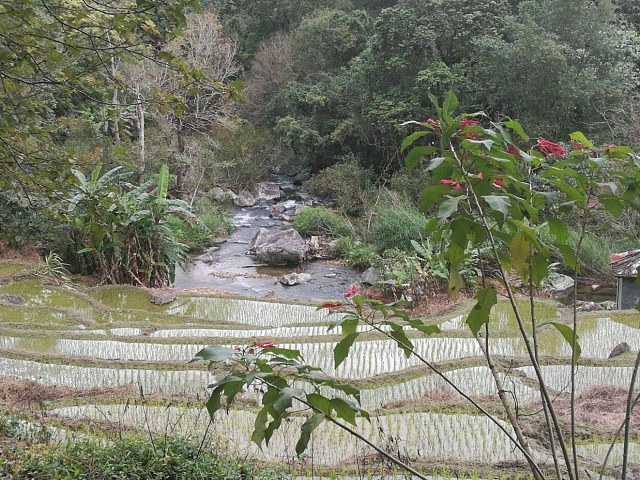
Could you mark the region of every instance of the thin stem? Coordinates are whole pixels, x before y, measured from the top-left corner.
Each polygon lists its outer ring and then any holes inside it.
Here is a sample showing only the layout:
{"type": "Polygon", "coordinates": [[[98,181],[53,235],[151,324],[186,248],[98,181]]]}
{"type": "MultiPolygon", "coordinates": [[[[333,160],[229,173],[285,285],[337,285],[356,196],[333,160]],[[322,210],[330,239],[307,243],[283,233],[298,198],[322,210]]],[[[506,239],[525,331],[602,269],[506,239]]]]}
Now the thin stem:
{"type": "MultiPolygon", "coordinates": [[[[609,460],[611,454],[618,438],[623,429],[630,419],[631,418],[625,418],[616,433],[613,439],[605,457],[600,471],[599,480],[603,480],[605,470],[609,460]]],[[[637,395],[633,403],[633,409],[640,400],[640,395],[637,395]]]]}
{"type": "MultiPolygon", "coordinates": [[[[382,455],[390,461],[409,472],[413,475],[423,480],[427,480],[429,479],[410,466],[382,449],[348,426],[343,424],[332,417],[326,414],[309,403],[305,400],[295,395],[292,398],[307,406],[316,413],[323,414],[325,419],[347,432],[351,435],[362,441],[382,455]]],[[[270,387],[279,390],[281,389],[268,381],[263,379],[262,381],[270,387]]]]}
{"type": "Polygon", "coordinates": [[[635,385],[639,369],[640,369],[640,351],[637,356],[630,384],[626,408],[625,417],[624,442],[622,473],[621,480],[626,480],[627,478],[628,463],[630,439],[631,416],[634,404],[633,398],[635,390],[635,385]]]}
{"type": "MultiPolygon", "coordinates": [[[[531,344],[525,330],[522,318],[509,282],[507,274],[500,262],[498,262],[499,271],[504,283],[505,289],[517,322],[519,330],[538,380],[539,386],[542,393],[549,405],[549,411],[562,451],[568,474],[570,480],[575,480],[573,472],[572,464],[557,417],[551,403],[551,399],[545,384],[540,366],[535,357],[531,344]]],[[[484,227],[487,233],[495,259],[499,259],[499,255],[497,245],[481,204],[475,191],[467,178],[466,172],[461,161],[456,152],[454,147],[450,143],[450,149],[462,171],[464,180],[473,196],[477,208],[484,227]]]]}
{"type": "Polygon", "coordinates": [[[395,338],[375,324],[370,324],[374,329],[380,333],[393,340],[402,347],[410,349],[411,353],[442,379],[467,401],[484,415],[501,430],[524,456],[532,469],[534,474],[540,478],[544,478],[543,472],[537,465],[533,457],[518,441],[496,418],[468,395],[464,392],[448,378],[428,361],[414,350],[412,345],[407,345],[395,338]]]}

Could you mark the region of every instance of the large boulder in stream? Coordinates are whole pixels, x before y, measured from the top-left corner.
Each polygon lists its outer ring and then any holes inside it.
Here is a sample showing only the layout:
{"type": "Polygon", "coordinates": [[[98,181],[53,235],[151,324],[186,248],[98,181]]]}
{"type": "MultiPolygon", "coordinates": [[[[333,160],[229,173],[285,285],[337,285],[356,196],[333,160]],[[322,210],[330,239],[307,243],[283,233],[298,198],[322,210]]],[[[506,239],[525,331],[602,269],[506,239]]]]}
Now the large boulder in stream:
{"type": "Polygon", "coordinates": [[[239,207],[250,207],[254,206],[257,202],[256,198],[248,191],[240,191],[237,196],[234,200],[234,204],[239,207]]]}
{"type": "Polygon", "coordinates": [[[574,279],[566,275],[561,274],[557,273],[551,273],[547,280],[548,287],[551,292],[555,295],[561,296],[569,293],[568,291],[574,287],[574,279]]]}
{"type": "Polygon", "coordinates": [[[292,229],[270,233],[266,228],[261,228],[249,245],[248,252],[254,254],[257,260],[269,265],[292,265],[299,264],[305,259],[306,243],[302,237],[296,231],[292,229]]]}
{"type": "Polygon", "coordinates": [[[282,192],[281,192],[279,184],[271,182],[263,182],[257,184],[257,192],[258,200],[263,201],[270,201],[275,200],[281,198],[282,192]]]}

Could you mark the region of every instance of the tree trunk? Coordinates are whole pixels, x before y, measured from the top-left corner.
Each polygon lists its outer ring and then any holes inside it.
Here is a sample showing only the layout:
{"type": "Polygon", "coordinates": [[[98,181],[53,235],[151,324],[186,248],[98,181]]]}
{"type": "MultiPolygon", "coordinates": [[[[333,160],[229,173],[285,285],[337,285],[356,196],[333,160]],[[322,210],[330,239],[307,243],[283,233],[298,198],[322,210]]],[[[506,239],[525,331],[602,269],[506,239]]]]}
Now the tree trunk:
{"type": "Polygon", "coordinates": [[[116,74],[116,66],[115,57],[112,55],[110,59],[112,80],[114,84],[112,96],[112,102],[113,108],[116,108],[116,113],[113,119],[113,127],[114,137],[117,144],[119,144],[121,140],[120,138],[119,125],[119,113],[116,107],[118,106],[118,88],[117,83],[115,78],[116,74]]]}
{"type": "Polygon", "coordinates": [[[138,168],[141,181],[144,174],[145,168],[145,130],[144,107],[140,91],[139,84],[136,90],[137,95],[136,116],[136,120],[138,132],[138,152],[139,156],[138,161],[139,163],[138,168]]]}
{"type": "Polygon", "coordinates": [[[184,128],[181,120],[178,120],[177,133],[177,146],[179,158],[178,163],[176,170],[176,196],[181,199],[183,196],[185,178],[184,165],[182,164],[183,158],[185,154],[186,148],[184,134],[184,128]]]}

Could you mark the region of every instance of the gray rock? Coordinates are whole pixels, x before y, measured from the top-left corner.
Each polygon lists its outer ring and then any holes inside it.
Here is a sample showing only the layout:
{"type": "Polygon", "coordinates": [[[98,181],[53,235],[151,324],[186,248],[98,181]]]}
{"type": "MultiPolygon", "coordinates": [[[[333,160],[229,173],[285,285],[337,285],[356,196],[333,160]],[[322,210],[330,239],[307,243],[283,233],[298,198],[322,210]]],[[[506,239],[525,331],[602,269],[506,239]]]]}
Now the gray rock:
{"type": "Polygon", "coordinates": [[[311,175],[310,171],[306,170],[303,170],[293,177],[293,182],[299,184],[310,179],[311,175]]]}
{"type": "Polygon", "coordinates": [[[248,245],[246,254],[253,255],[255,254],[255,248],[257,244],[262,244],[266,241],[270,234],[268,228],[261,227],[258,232],[251,241],[248,245]]]}
{"type": "Polygon", "coordinates": [[[258,200],[263,201],[267,201],[276,200],[282,197],[282,193],[280,187],[277,183],[269,182],[262,182],[257,185],[257,194],[258,200]]]}
{"type": "Polygon", "coordinates": [[[286,207],[282,204],[275,204],[270,210],[270,214],[274,216],[283,214],[286,210],[286,207]]]}
{"type": "Polygon", "coordinates": [[[213,187],[209,192],[210,197],[214,200],[218,202],[232,202],[236,200],[237,195],[230,190],[225,190],[219,187],[213,187]]]}
{"type": "Polygon", "coordinates": [[[628,343],[624,342],[623,342],[614,347],[614,348],[611,352],[608,358],[610,359],[621,355],[630,351],[630,347],[628,343]]]}
{"type": "Polygon", "coordinates": [[[551,273],[548,278],[547,281],[548,286],[552,293],[556,294],[560,294],[565,293],[570,289],[574,287],[574,279],[566,275],[561,274],[557,273],[551,273]]]}
{"type": "Polygon", "coordinates": [[[2,294],[4,295],[0,295],[0,304],[20,305],[24,305],[26,302],[24,298],[18,295],[10,294],[2,294]]]}
{"type": "Polygon", "coordinates": [[[251,243],[249,247],[259,261],[269,265],[289,265],[301,263],[305,257],[305,250],[306,244],[304,240],[295,230],[291,229],[274,233],[270,233],[265,229],[261,229],[251,243]]]}
{"type": "Polygon", "coordinates": [[[361,281],[364,283],[371,285],[375,285],[379,283],[379,279],[373,268],[369,268],[362,273],[361,281]]]}
{"type": "Polygon", "coordinates": [[[155,305],[159,306],[168,304],[176,300],[177,295],[170,292],[163,291],[159,292],[153,292],[150,299],[150,302],[155,305]]]}
{"type": "Polygon", "coordinates": [[[329,273],[324,275],[325,278],[336,278],[338,276],[337,273],[329,273]]]}
{"type": "Polygon", "coordinates": [[[290,182],[280,182],[279,185],[280,189],[285,195],[289,195],[298,191],[299,187],[294,184],[290,182]]]}
{"type": "Polygon", "coordinates": [[[576,307],[577,311],[584,312],[589,312],[601,310],[602,308],[600,305],[594,302],[586,301],[577,301],[576,303],[576,307]]]}
{"type": "Polygon", "coordinates": [[[280,277],[279,282],[283,285],[288,286],[292,286],[304,283],[306,283],[312,279],[311,275],[304,273],[290,273],[280,277]]]}
{"type": "Polygon", "coordinates": [[[213,263],[215,260],[215,252],[220,248],[216,246],[206,248],[203,253],[195,258],[195,260],[204,262],[205,263],[213,263]]]}
{"type": "Polygon", "coordinates": [[[282,218],[285,222],[291,222],[293,221],[293,217],[289,215],[284,214],[283,213],[282,218]]]}
{"type": "Polygon", "coordinates": [[[211,243],[215,245],[221,245],[227,242],[228,240],[225,238],[216,238],[211,241],[211,243]]]}
{"type": "Polygon", "coordinates": [[[241,207],[250,207],[254,206],[257,202],[256,198],[248,191],[240,191],[234,201],[234,205],[241,207]]]}

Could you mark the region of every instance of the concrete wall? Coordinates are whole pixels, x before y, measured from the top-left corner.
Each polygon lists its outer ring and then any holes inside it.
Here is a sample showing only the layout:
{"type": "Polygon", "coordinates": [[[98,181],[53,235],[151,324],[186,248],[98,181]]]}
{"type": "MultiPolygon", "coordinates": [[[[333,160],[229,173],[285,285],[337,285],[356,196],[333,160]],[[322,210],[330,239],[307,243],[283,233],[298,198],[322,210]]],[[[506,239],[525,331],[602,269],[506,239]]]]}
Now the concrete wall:
{"type": "Polygon", "coordinates": [[[617,278],[617,305],[618,309],[635,309],[640,301],[640,285],[636,283],[636,278],[617,278]]]}

